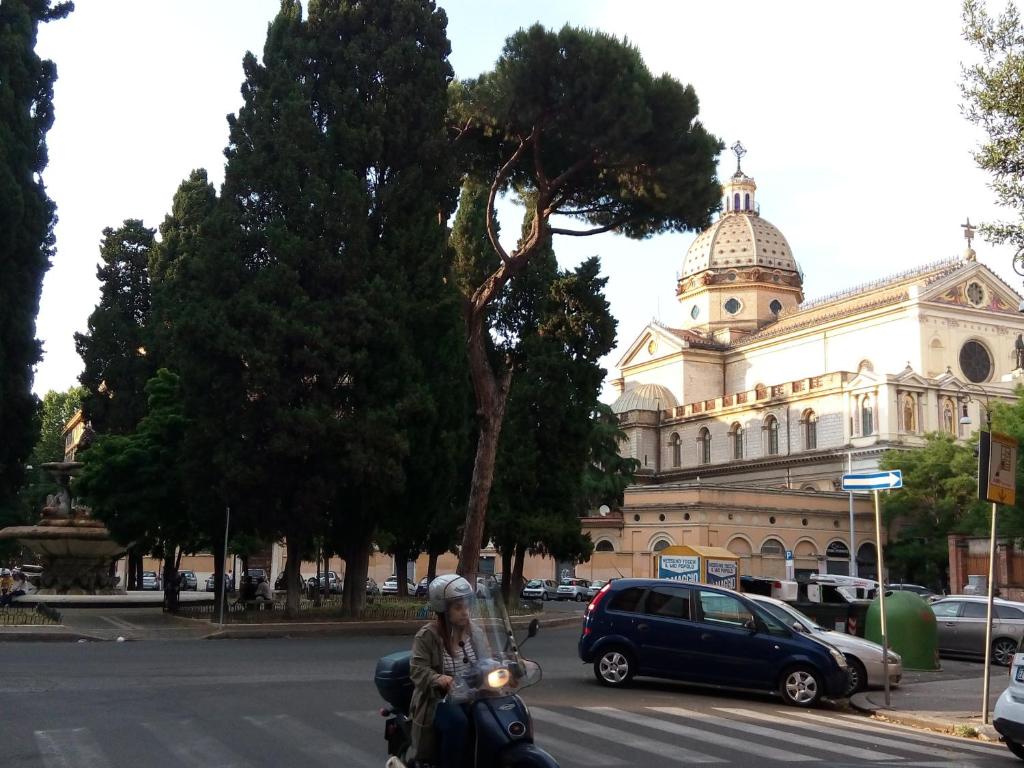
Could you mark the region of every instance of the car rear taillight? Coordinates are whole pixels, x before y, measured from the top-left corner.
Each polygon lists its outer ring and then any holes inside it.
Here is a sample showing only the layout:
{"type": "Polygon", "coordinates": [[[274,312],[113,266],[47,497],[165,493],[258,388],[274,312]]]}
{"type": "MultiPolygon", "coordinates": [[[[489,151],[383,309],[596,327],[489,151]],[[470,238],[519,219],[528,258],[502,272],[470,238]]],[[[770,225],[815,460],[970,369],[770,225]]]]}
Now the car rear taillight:
{"type": "Polygon", "coordinates": [[[602,587],[600,591],[596,594],[592,600],[588,605],[587,610],[588,613],[594,611],[599,604],[610,587],[610,582],[602,587]]]}

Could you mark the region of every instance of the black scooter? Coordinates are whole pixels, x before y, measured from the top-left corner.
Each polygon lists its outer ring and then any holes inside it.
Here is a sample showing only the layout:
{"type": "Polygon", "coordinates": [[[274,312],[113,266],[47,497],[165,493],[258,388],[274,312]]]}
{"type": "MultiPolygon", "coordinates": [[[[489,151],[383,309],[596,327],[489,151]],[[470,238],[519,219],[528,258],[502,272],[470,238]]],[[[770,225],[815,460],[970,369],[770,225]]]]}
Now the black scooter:
{"type": "MultiPolygon", "coordinates": [[[[460,682],[464,700],[468,707],[469,733],[463,768],[560,768],[553,757],[533,743],[533,726],[528,710],[518,694],[511,692],[514,688],[527,685],[539,679],[539,667],[533,662],[520,659],[514,647],[512,658],[481,660],[471,674],[460,682]]],[[[410,758],[412,725],[409,711],[413,688],[409,669],[411,652],[405,651],[383,656],[377,662],[375,682],[379,692],[389,706],[381,709],[381,715],[386,717],[385,732],[389,756],[395,756],[410,768],[415,768],[418,764],[410,758]]],[[[534,637],[540,625],[535,619],[530,625],[527,637],[534,637]]]]}

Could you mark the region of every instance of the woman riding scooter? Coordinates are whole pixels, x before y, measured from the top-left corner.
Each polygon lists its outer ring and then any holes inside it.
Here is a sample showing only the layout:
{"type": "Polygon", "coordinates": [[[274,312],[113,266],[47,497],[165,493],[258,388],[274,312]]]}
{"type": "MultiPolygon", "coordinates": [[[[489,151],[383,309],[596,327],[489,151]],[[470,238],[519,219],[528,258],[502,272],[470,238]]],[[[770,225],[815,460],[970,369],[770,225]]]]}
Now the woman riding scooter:
{"type": "Polygon", "coordinates": [[[414,640],[409,668],[414,687],[411,705],[413,743],[417,761],[436,763],[442,768],[458,768],[461,764],[468,726],[467,716],[463,706],[445,699],[455,680],[473,667],[479,658],[489,653],[484,635],[474,628],[470,618],[469,603],[476,595],[468,581],[460,576],[451,574],[436,577],[428,586],[428,600],[435,619],[420,629],[414,640]]]}

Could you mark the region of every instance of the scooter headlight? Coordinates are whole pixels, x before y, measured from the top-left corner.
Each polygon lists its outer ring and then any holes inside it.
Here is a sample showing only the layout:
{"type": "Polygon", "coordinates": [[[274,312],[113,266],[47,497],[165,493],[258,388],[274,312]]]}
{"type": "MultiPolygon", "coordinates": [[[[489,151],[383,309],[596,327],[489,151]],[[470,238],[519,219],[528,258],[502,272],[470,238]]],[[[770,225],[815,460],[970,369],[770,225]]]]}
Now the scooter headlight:
{"type": "Polygon", "coordinates": [[[510,678],[509,671],[505,668],[499,668],[488,673],[486,680],[488,687],[496,689],[501,688],[507,685],[510,678]]]}

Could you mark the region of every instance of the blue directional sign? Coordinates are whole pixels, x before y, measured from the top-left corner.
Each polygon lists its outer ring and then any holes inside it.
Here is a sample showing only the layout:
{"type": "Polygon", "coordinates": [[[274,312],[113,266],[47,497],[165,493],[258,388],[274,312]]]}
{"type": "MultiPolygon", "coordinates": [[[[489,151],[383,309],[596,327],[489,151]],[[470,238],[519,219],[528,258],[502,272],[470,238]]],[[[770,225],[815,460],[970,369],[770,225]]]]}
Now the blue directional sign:
{"type": "Polygon", "coordinates": [[[842,488],[849,491],[864,490],[875,490],[901,488],[903,485],[901,469],[883,472],[854,474],[844,474],[842,478],[842,488]]]}

